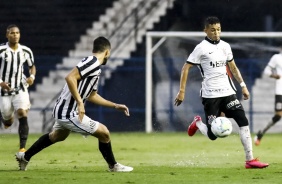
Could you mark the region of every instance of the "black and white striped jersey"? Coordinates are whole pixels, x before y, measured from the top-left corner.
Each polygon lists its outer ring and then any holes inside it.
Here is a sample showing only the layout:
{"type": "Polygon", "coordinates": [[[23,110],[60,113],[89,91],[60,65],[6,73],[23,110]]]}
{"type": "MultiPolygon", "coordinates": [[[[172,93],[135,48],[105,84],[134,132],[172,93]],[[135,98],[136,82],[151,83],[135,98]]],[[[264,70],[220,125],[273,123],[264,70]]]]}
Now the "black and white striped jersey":
{"type": "Polygon", "coordinates": [[[227,73],[226,64],[233,60],[233,56],[231,48],[229,44],[221,39],[218,43],[214,43],[207,38],[197,45],[193,51],[189,56],[186,63],[191,63],[197,65],[199,68],[203,78],[201,92],[201,96],[207,98],[214,98],[227,96],[235,94],[236,89],[232,81],[227,73]]]}
{"type": "Polygon", "coordinates": [[[30,67],[34,65],[34,57],[32,52],[31,49],[23,45],[18,44],[18,49],[15,51],[10,48],[8,42],[1,45],[0,46],[0,79],[4,81],[5,82],[10,83],[10,87],[13,89],[20,88],[23,75],[23,71],[24,69],[23,64],[26,63],[30,67]]]}
{"type": "MultiPolygon", "coordinates": [[[[96,57],[94,56],[90,56],[85,58],[77,64],[76,68],[77,68],[80,74],[81,78],[82,79],[78,81],[78,91],[84,103],[85,103],[87,99],[93,91],[97,91],[98,87],[98,83],[101,71],[100,67],[100,63],[96,57]]],[[[69,89],[67,84],[66,83],[58,99],[57,100],[53,110],[53,116],[55,119],[59,119],[64,120],[71,118],[77,115],[77,103],[73,97],[69,89]]]]}

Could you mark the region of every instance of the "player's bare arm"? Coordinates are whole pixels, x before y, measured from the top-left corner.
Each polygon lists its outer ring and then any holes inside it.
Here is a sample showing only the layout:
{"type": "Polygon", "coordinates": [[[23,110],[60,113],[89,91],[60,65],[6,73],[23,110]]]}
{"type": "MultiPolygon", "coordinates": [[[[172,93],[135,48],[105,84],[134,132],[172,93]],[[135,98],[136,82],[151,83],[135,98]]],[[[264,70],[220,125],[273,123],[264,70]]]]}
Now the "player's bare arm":
{"type": "Polygon", "coordinates": [[[65,79],[67,83],[69,89],[73,97],[76,101],[78,106],[77,107],[80,121],[82,121],[83,117],[85,113],[85,109],[83,101],[77,89],[77,81],[81,79],[79,72],[77,68],[73,68],[71,72],[67,75],[65,79]]]}
{"type": "Polygon", "coordinates": [[[240,72],[236,65],[234,60],[230,61],[232,62],[228,62],[228,65],[231,72],[234,77],[240,85],[242,88],[242,92],[244,100],[250,99],[249,98],[250,95],[246,85],[245,84],[240,72]]]}
{"type": "Polygon", "coordinates": [[[183,101],[185,97],[185,93],[186,85],[188,77],[189,71],[190,69],[193,65],[189,63],[185,63],[182,68],[180,80],[180,88],[178,93],[175,99],[174,105],[179,106],[183,101]]]}
{"type": "Polygon", "coordinates": [[[35,65],[34,65],[30,67],[29,72],[30,76],[26,79],[26,81],[29,85],[29,86],[33,85],[35,79],[36,73],[36,69],[35,65]]]}
{"type": "Polygon", "coordinates": [[[104,106],[105,107],[114,108],[125,113],[126,116],[130,116],[128,107],[126,105],[122,104],[118,104],[105,99],[102,97],[101,97],[96,91],[91,93],[87,100],[92,103],[94,103],[98,105],[104,106]]]}

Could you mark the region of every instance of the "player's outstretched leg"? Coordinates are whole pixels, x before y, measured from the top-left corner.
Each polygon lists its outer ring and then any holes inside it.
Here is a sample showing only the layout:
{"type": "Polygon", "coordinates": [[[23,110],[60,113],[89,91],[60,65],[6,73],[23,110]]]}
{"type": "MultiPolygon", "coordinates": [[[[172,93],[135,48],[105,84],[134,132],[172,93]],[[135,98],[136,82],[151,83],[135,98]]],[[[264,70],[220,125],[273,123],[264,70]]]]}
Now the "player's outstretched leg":
{"type": "Polygon", "coordinates": [[[196,116],[195,116],[193,121],[192,122],[189,126],[187,132],[189,136],[193,136],[196,132],[198,129],[197,124],[195,124],[199,121],[202,121],[200,116],[198,115],[196,116]]]}
{"type": "Polygon", "coordinates": [[[261,141],[262,138],[265,133],[274,125],[281,119],[281,116],[279,114],[275,114],[272,119],[263,130],[259,131],[255,137],[254,138],[254,142],[256,146],[260,145],[261,141]]]}
{"type": "Polygon", "coordinates": [[[55,144],[50,140],[49,135],[49,133],[43,135],[25,152],[17,152],[15,156],[16,156],[16,160],[18,161],[19,166],[19,170],[25,171],[28,163],[32,156],[33,156],[45,148],[51,146],[49,145],[55,144]]]}

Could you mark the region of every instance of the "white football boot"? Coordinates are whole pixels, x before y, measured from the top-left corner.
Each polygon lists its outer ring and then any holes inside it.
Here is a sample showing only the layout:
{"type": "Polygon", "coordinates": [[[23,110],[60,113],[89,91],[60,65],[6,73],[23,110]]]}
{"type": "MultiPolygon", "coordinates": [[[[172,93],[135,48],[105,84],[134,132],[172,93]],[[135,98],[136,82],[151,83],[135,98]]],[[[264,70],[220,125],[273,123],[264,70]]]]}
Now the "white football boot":
{"type": "Polygon", "coordinates": [[[19,170],[25,171],[26,170],[28,169],[26,168],[28,163],[28,161],[26,161],[24,157],[25,153],[26,152],[17,152],[15,156],[16,156],[16,160],[18,161],[19,166],[19,170]]]}
{"type": "Polygon", "coordinates": [[[119,163],[116,163],[113,168],[109,168],[109,171],[112,172],[130,172],[134,169],[132,167],[126,166],[119,163]]]}

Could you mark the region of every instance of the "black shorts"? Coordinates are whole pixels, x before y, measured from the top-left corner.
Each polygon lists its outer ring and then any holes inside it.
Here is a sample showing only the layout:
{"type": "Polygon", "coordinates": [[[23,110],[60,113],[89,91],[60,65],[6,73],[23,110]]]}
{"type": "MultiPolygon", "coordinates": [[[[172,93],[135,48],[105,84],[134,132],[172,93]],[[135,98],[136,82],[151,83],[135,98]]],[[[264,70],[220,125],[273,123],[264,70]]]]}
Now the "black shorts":
{"type": "Polygon", "coordinates": [[[275,95],[275,111],[282,111],[282,95],[275,95]]]}
{"type": "Polygon", "coordinates": [[[231,118],[233,118],[233,112],[236,111],[244,111],[243,107],[239,100],[237,99],[236,95],[230,95],[230,96],[215,98],[202,98],[202,104],[204,105],[204,109],[206,117],[207,126],[209,127],[211,122],[209,121],[211,120],[215,117],[221,116],[219,115],[221,114],[219,113],[224,112],[226,117],[231,118]]]}
{"type": "Polygon", "coordinates": [[[203,98],[202,101],[203,106],[204,104],[204,108],[206,119],[205,123],[206,123],[208,130],[207,134],[208,136],[211,140],[215,140],[217,137],[212,133],[211,128],[211,123],[213,119],[219,116],[220,116],[221,112],[225,113],[225,117],[229,118],[233,118],[235,120],[239,127],[246,126],[248,126],[248,121],[247,119],[242,105],[235,95],[230,95],[230,96],[215,98],[203,98]]]}

